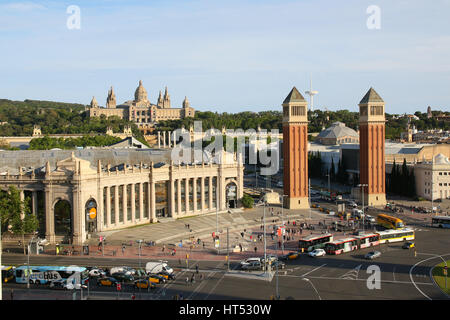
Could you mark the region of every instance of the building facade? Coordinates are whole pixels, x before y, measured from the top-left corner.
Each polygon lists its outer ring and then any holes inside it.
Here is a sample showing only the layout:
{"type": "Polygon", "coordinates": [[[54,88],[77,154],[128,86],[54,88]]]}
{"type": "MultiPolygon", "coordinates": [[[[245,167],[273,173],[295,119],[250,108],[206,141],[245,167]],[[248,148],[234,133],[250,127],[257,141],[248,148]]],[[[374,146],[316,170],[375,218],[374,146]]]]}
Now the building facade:
{"type": "Polygon", "coordinates": [[[283,109],[283,157],[284,175],[283,179],[284,195],[287,195],[287,207],[291,209],[305,209],[310,207],[308,195],[308,153],[307,102],[297,89],[294,87],[284,101],[282,105],[283,109]]]}
{"type": "Polygon", "coordinates": [[[416,182],[416,192],[418,196],[429,200],[446,199],[450,198],[450,163],[449,158],[442,154],[438,154],[433,159],[433,161],[425,161],[414,166],[414,171],[416,182]]]}
{"type": "Polygon", "coordinates": [[[383,206],[386,204],[385,185],[385,103],[374,89],[370,88],[359,104],[360,116],[359,122],[360,128],[360,184],[367,185],[366,187],[363,187],[363,193],[367,200],[365,203],[372,206],[383,206]]]}
{"type": "Polygon", "coordinates": [[[243,195],[243,163],[235,159],[221,162],[221,164],[179,165],[164,163],[137,164],[131,165],[125,163],[114,167],[102,165],[99,159],[94,167],[91,162],[77,157],[73,153],[70,157],[56,162],[56,167],[51,167],[49,162],[39,171],[32,170],[25,173],[22,167],[16,175],[8,174],[0,175],[0,188],[5,191],[12,184],[20,190],[21,197],[30,196],[32,213],[37,214],[40,225],[39,232],[51,243],[67,242],[77,244],[81,244],[97,232],[117,229],[156,222],[161,219],[198,215],[219,211],[239,206],[239,201],[243,195]]]}
{"type": "Polygon", "coordinates": [[[176,120],[188,117],[194,117],[195,111],[190,105],[189,101],[186,96],[180,108],[172,108],[170,96],[166,86],[164,96],[160,90],[158,100],[156,104],[150,102],[147,91],[144,87],[141,79],[135,92],[134,99],[127,101],[120,105],[117,105],[116,98],[113,88],[108,91],[108,95],[106,103],[106,108],[99,107],[97,100],[93,96],[88,113],[90,117],[99,117],[103,115],[107,117],[115,116],[135,123],[141,130],[148,130],[150,125],[162,120],[176,120]]]}
{"type": "Polygon", "coordinates": [[[340,122],[334,122],[330,127],[322,131],[318,135],[315,140],[318,143],[325,145],[338,145],[348,143],[359,143],[359,134],[354,130],[348,127],[346,127],[344,123],[340,122]]]}

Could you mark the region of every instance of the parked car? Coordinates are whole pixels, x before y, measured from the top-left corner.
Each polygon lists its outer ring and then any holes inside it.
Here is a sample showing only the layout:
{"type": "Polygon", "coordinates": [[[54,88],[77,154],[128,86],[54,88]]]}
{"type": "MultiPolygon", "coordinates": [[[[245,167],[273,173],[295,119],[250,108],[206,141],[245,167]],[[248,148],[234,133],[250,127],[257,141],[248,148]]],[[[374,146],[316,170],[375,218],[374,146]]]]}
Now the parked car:
{"type": "Polygon", "coordinates": [[[408,249],[413,248],[415,247],[415,243],[410,241],[408,241],[406,242],[402,245],[403,250],[404,249],[408,249]]]}
{"type": "Polygon", "coordinates": [[[174,273],[170,273],[166,271],[162,271],[156,274],[159,275],[163,277],[167,280],[173,280],[175,279],[175,275],[174,273]]]}
{"type": "Polygon", "coordinates": [[[140,279],[135,281],[134,282],[134,287],[138,289],[148,289],[148,288],[152,289],[156,288],[156,285],[148,280],[149,279],[140,279]]]}
{"type": "Polygon", "coordinates": [[[299,257],[299,253],[297,252],[289,252],[289,253],[279,257],[280,260],[293,260],[298,258],[299,257]]]}
{"type": "Polygon", "coordinates": [[[106,276],[106,272],[104,270],[97,268],[92,268],[89,272],[89,276],[92,277],[101,277],[106,276]]]}
{"type": "Polygon", "coordinates": [[[307,254],[311,257],[316,257],[325,256],[326,254],[326,253],[324,249],[316,249],[312,251],[307,254]]]}
{"type": "Polygon", "coordinates": [[[271,265],[271,269],[274,270],[277,268],[279,269],[283,269],[287,266],[286,265],[284,262],[277,260],[275,261],[273,261],[271,265]]]}
{"type": "Polygon", "coordinates": [[[381,252],[377,251],[372,251],[368,253],[363,257],[366,259],[372,260],[373,259],[377,258],[381,256],[381,252]]]}
{"type": "Polygon", "coordinates": [[[241,266],[247,264],[251,263],[252,262],[257,262],[261,263],[261,258],[257,257],[251,257],[253,258],[249,258],[240,262],[240,264],[241,266]]]}
{"type": "Polygon", "coordinates": [[[134,277],[130,274],[123,272],[118,272],[111,275],[116,279],[120,281],[127,282],[129,282],[134,281],[134,277]]]}
{"type": "Polygon", "coordinates": [[[148,276],[148,280],[153,283],[157,283],[158,284],[167,282],[167,281],[163,276],[155,274],[151,274],[148,276]]]}
{"type": "Polygon", "coordinates": [[[376,220],[373,216],[367,215],[364,217],[365,221],[369,221],[371,223],[376,223],[376,220]]]}
{"type": "Polygon", "coordinates": [[[241,264],[241,269],[244,270],[250,271],[251,270],[262,270],[263,266],[262,266],[261,262],[257,261],[253,261],[245,264],[241,264]]]}
{"type": "Polygon", "coordinates": [[[97,281],[97,285],[100,286],[115,286],[119,281],[113,277],[102,277],[104,278],[99,278],[97,281]]]}

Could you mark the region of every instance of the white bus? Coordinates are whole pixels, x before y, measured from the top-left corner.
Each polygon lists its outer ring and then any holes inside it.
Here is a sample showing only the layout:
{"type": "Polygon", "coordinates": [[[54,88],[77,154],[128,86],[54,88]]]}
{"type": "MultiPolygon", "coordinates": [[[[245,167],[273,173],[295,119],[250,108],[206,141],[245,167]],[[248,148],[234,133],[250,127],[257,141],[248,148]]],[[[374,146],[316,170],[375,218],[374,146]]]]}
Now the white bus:
{"type": "Polygon", "coordinates": [[[446,228],[450,228],[450,216],[435,216],[437,217],[432,217],[432,225],[433,227],[446,228]]]}
{"type": "Polygon", "coordinates": [[[413,229],[409,228],[404,228],[400,229],[391,229],[382,231],[378,231],[376,232],[380,237],[379,244],[395,242],[404,241],[413,241],[415,238],[415,234],[413,229]]]}

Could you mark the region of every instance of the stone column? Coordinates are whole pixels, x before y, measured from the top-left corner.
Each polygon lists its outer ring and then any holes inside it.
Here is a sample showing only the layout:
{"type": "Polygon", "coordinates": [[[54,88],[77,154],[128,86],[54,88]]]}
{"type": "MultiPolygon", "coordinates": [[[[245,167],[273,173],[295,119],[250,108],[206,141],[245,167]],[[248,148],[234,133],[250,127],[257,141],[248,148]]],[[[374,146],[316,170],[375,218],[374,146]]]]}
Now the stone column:
{"type": "Polygon", "coordinates": [[[158,148],[161,148],[161,138],[160,131],[158,131],[157,134],[158,148]]]}
{"type": "Polygon", "coordinates": [[[99,186],[98,194],[97,209],[97,231],[103,231],[103,230],[105,226],[104,220],[105,222],[104,215],[106,214],[104,206],[104,200],[103,191],[103,187],[101,187],[99,186]]]}
{"type": "Polygon", "coordinates": [[[37,191],[32,191],[32,214],[35,215],[37,214],[38,210],[38,200],[37,191]]]}
{"type": "Polygon", "coordinates": [[[135,199],[136,195],[135,194],[135,184],[131,184],[131,221],[134,225],[135,221],[135,199]]]}
{"type": "Polygon", "coordinates": [[[105,213],[107,218],[106,223],[106,229],[110,227],[111,223],[111,205],[110,188],[108,185],[106,188],[107,195],[106,193],[106,204],[105,213]]]}
{"type": "Polygon", "coordinates": [[[156,223],[156,196],[155,181],[152,179],[150,182],[150,221],[154,223],[155,221],[156,223]]]}
{"type": "Polygon", "coordinates": [[[50,243],[54,243],[55,242],[55,238],[54,217],[54,209],[52,206],[52,193],[51,186],[47,185],[45,187],[45,205],[46,227],[46,238],[50,243]]]}
{"type": "Polygon", "coordinates": [[[205,210],[205,190],[204,181],[204,177],[201,177],[201,186],[200,184],[201,192],[201,212],[203,213],[205,210]]]}
{"type": "Polygon", "coordinates": [[[172,132],[168,131],[168,148],[171,148],[171,133],[172,132]]]}
{"type": "Polygon", "coordinates": [[[177,214],[179,215],[183,214],[181,212],[181,200],[182,202],[181,195],[181,179],[177,179],[177,214]]]}
{"type": "Polygon", "coordinates": [[[188,212],[190,208],[189,207],[189,178],[186,178],[185,181],[185,210],[186,208],[185,212],[187,213],[188,212]]]}
{"type": "Polygon", "coordinates": [[[213,194],[212,181],[213,177],[211,175],[209,178],[209,211],[212,211],[213,205],[212,207],[213,201],[213,194]]]}
{"type": "Polygon", "coordinates": [[[193,210],[195,214],[197,211],[197,178],[193,178],[193,210]]]}
{"type": "Polygon", "coordinates": [[[115,204],[115,225],[118,226],[119,224],[119,185],[115,185],[115,198],[114,196],[115,204]]]}
{"type": "Polygon", "coordinates": [[[86,240],[84,227],[83,227],[85,219],[85,215],[84,208],[79,206],[80,196],[80,188],[77,184],[73,189],[72,198],[73,199],[72,204],[73,229],[73,243],[80,245],[86,240]]]}
{"type": "Polygon", "coordinates": [[[122,203],[123,211],[123,224],[126,224],[127,222],[127,184],[124,184],[123,187],[123,199],[122,203]]]}
{"type": "Polygon", "coordinates": [[[139,183],[139,221],[143,221],[144,207],[143,187],[143,183],[139,183]]]}
{"type": "Polygon", "coordinates": [[[163,131],[163,148],[166,148],[166,133],[167,132],[163,131]]]}
{"type": "Polygon", "coordinates": [[[170,181],[170,200],[169,198],[170,203],[169,204],[171,218],[176,216],[175,203],[175,182],[172,175],[171,174],[170,181]]]}

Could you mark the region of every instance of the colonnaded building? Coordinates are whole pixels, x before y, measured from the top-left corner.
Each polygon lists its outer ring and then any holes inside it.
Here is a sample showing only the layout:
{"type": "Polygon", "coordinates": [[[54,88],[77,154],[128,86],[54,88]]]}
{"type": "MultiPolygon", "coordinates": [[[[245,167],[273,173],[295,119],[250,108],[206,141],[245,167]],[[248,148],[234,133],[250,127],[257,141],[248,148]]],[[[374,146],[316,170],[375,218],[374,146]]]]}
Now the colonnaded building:
{"type": "Polygon", "coordinates": [[[167,219],[198,215],[235,208],[243,195],[243,164],[235,155],[222,153],[218,164],[208,163],[185,165],[174,164],[170,159],[170,151],[153,150],[101,149],[86,149],[72,152],[52,150],[48,151],[2,151],[0,155],[0,187],[4,191],[12,185],[18,188],[22,199],[30,198],[31,214],[37,214],[40,225],[39,233],[51,243],[66,243],[81,244],[97,232],[157,222],[162,219],[167,219]]]}
{"type": "Polygon", "coordinates": [[[95,97],[92,98],[88,112],[90,117],[99,117],[103,115],[107,117],[114,116],[133,122],[143,131],[149,128],[153,124],[162,120],[176,120],[188,117],[194,117],[196,111],[190,105],[189,101],[186,96],[180,108],[172,108],[170,96],[166,86],[164,96],[160,90],[159,95],[156,105],[150,102],[147,91],[143,85],[141,79],[138,86],[135,91],[134,100],[125,101],[123,104],[117,105],[115,92],[112,86],[108,93],[106,104],[106,108],[100,107],[95,97]]]}

